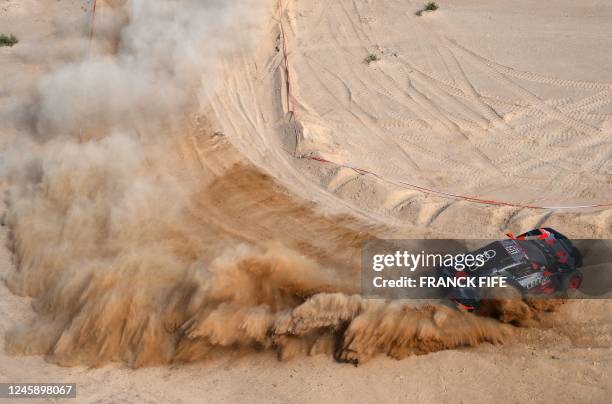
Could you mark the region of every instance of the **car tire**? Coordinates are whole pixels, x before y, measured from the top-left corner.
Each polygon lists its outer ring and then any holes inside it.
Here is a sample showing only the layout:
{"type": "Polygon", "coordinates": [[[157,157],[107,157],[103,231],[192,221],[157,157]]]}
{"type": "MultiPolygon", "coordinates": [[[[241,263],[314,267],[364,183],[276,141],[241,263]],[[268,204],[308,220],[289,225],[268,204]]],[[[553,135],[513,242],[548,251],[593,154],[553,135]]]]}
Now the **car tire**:
{"type": "Polygon", "coordinates": [[[579,271],[574,270],[564,276],[563,280],[561,285],[560,292],[567,297],[573,295],[578,290],[582,283],[583,278],[583,274],[579,271]]]}

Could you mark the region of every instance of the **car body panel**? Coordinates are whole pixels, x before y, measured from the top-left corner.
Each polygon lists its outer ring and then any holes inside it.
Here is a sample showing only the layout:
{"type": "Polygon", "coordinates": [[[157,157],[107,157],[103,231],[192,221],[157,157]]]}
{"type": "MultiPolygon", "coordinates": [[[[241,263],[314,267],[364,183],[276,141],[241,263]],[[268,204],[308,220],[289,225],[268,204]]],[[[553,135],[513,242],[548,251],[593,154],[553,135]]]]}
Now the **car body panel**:
{"type": "MultiPolygon", "coordinates": [[[[449,277],[463,276],[484,277],[505,277],[510,285],[514,287],[523,295],[539,295],[546,296],[558,293],[565,293],[568,283],[566,279],[579,272],[578,268],[582,262],[581,254],[565,236],[553,229],[546,228],[532,230],[513,238],[493,242],[469,253],[475,255],[482,254],[485,258],[484,265],[478,268],[470,268],[459,271],[452,267],[438,267],[438,276],[449,277]]],[[[456,287],[450,289],[448,298],[469,309],[475,309],[483,299],[483,289],[472,287],[456,287]]],[[[579,273],[580,281],[583,274],[579,273]]],[[[572,288],[576,287],[574,281],[572,288]]]]}

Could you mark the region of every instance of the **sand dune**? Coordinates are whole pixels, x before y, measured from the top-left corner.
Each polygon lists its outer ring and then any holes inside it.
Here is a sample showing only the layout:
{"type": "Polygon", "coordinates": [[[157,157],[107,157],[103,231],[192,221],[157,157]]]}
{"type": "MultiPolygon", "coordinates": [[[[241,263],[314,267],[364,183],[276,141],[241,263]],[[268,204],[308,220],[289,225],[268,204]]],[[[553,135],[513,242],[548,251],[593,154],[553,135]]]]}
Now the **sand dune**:
{"type": "MultiPolygon", "coordinates": [[[[461,7],[417,18],[404,1],[375,4],[346,2],[324,3],[289,2],[284,16],[298,123],[303,127],[297,147],[292,140],[293,133],[280,124],[287,106],[264,90],[273,86],[282,92],[282,70],[273,76],[253,62],[236,72],[234,62],[228,70],[227,92],[220,95],[214,109],[231,140],[250,158],[291,185],[305,175],[354,207],[385,216],[384,220],[456,234],[497,234],[508,229],[519,229],[546,222],[580,235],[603,237],[610,233],[609,212],[600,210],[542,212],[511,207],[493,208],[425,194],[400,183],[404,182],[451,193],[522,204],[569,206],[607,203],[610,194],[609,95],[610,81],[586,81],[566,66],[562,73],[535,70],[543,67],[534,53],[520,59],[523,66],[532,63],[531,72],[493,61],[501,49],[472,50],[475,41],[464,34],[454,39],[453,12],[463,16],[461,7]],[[374,172],[383,179],[364,176],[350,169],[292,158],[285,150],[294,146],[296,157],[316,157],[374,172]],[[363,61],[371,53],[381,59],[368,65],[363,61]],[[276,129],[276,138],[271,140],[269,134],[276,129]],[[233,102],[239,96],[242,103],[233,102]]],[[[606,69],[606,54],[601,47],[596,66],[606,69]]],[[[492,18],[473,6],[474,18],[492,18]]],[[[510,6],[500,1],[498,8],[510,6]]],[[[527,30],[524,41],[531,39],[527,30]]]]}

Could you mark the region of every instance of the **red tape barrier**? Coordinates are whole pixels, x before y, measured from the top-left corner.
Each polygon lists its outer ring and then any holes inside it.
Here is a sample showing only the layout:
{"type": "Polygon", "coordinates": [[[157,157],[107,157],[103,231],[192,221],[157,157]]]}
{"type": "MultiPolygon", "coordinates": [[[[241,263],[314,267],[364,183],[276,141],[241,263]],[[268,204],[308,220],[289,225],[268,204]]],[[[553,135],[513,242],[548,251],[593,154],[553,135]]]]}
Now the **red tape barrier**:
{"type": "Polygon", "coordinates": [[[455,194],[428,188],[420,186],[403,181],[392,181],[376,173],[360,168],[344,164],[338,163],[318,157],[312,156],[305,156],[301,159],[313,160],[322,163],[336,165],[334,166],[350,169],[362,175],[370,175],[389,183],[417,190],[429,194],[433,194],[444,198],[464,200],[470,202],[488,205],[502,206],[546,210],[565,210],[595,208],[608,208],[612,207],[612,203],[588,205],[566,206],[547,206],[524,204],[473,197],[455,194]]]}
{"type": "Polygon", "coordinates": [[[291,81],[291,76],[289,64],[288,59],[288,55],[285,32],[283,21],[284,13],[283,0],[279,0],[279,8],[280,14],[279,18],[280,34],[282,45],[283,58],[286,81],[287,105],[288,110],[291,114],[290,119],[296,119],[295,108],[295,100],[293,96],[291,81]]]}
{"type": "Polygon", "coordinates": [[[97,0],[95,0],[93,1],[92,10],[92,17],[90,33],[90,43],[93,38],[95,26],[95,22],[97,6],[97,0]]]}

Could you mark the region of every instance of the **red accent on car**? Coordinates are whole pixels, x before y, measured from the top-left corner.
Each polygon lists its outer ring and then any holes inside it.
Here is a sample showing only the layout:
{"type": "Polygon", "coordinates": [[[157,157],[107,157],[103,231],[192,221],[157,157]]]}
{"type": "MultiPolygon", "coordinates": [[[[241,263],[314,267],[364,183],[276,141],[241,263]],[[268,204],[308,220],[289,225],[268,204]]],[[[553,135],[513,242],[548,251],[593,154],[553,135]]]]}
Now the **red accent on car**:
{"type": "Polygon", "coordinates": [[[453,302],[460,308],[470,311],[475,309],[475,307],[473,306],[466,305],[461,303],[455,299],[452,299],[453,302]]]}
{"type": "Polygon", "coordinates": [[[578,289],[581,283],[581,280],[579,276],[574,276],[574,277],[570,279],[570,281],[568,285],[568,288],[573,289],[578,289]]]}
{"type": "Polygon", "coordinates": [[[541,235],[537,237],[540,239],[545,240],[548,238],[549,238],[550,234],[549,232],[543,229],[539,229],[541,235]]]}

